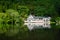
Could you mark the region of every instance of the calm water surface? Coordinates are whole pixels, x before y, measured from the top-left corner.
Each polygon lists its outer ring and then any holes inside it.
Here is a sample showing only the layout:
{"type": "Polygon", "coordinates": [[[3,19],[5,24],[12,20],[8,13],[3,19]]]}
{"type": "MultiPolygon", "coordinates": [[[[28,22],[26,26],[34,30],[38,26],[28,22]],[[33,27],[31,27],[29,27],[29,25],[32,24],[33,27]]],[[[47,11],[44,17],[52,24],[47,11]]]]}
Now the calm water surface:
{"type": "Polygon", "coordinates": [[[17,24],[13,24],[15,25],[9,24],[5,24],[1,25],[2,29],[0,29],[0,40],[58,40],[60,36],[60,28],[59,30],[60,25],[51,24],[47,24],[41,25],[38,23],[28,23],[30,24],[24,23],[26,24],[20,25],[19,23],[17,24]]]}

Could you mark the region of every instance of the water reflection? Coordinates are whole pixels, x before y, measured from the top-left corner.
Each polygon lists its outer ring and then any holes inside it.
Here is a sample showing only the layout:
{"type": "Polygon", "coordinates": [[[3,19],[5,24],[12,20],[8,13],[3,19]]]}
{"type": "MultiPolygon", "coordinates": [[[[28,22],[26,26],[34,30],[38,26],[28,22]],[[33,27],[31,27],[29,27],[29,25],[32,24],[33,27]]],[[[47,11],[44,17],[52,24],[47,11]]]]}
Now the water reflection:
{"type": "Polygon", "coordinates": [[[19,31],[19,24],[14,24],[16,25],[10,24],[0,24],[0,34],[5,34],[7,36],[11,36],[16,35],[19,31]]]}
{"type": "MultiPolygon", "coordinates": [[[[30,39],[31,40],[40,39],[38,40],[42,39],[40,40],[46,39],[47,40],[51,39],[51,40],[55,39],[58,35],[57,34],[60,34],[60,33],[57,33],[60,31],[57,29],[39,29],[42,28],[51,28],[50,24],[46,23],[26,23],[23,25],[18,24],[20,23],[16,24],[13,24],[15,25],[9,24],[0,25],[2,27],[4,27],[0,29],[0,33],[1,31],[1,30],[5,33],[0,34],[0,39],[6,40],[4,39],[8,40],[6,39],[11,40],[29,40],[30,39]],[[27,31],[26,31],[28,26],[29,30],[27,31]],[[25,26],[24,25],[27,25],[27,27],[25,26]],[[32,30],[35,29],[37,30],[32,30]],[[31,30],[33,31],[28,31],[31,30]],[[44,24],[44,25],[43,26],[43,24],[44,24]],[[5,31],[5,30],[6,30],[7,31],[5,31]],[[3,31],[3,30],[4,30],[4,31],[3,31]]],[[[54,27],[56,26],[54,25],[53,25],[54,27]]]]}
{"type": "Polygon", "coordinates": [[[31,30],[36,29],[39,28],[37,29],[42,28],[51,28],[50,24],[46,23],[42,24],[44,23],[26,23],[23,25],[27,25],[28,29],[31,30]]]}

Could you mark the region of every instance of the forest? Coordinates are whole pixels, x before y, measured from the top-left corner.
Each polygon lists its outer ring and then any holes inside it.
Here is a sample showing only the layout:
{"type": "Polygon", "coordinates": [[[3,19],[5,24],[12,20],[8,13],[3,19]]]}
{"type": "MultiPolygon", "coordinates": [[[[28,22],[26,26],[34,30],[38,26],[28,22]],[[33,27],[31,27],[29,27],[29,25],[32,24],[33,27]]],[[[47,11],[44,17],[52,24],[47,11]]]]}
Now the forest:
{"type": "MultiPolygon", "coordinates": [[[[60,0],[0,0],[0,34],[10,35],[8,36],[14,35],[18,33],[18,31],[19,30],[20,33],[21,31],[21,34],[26,32],[29,31],[28,28],[27,28],[23,26],[24,22],[25,19],[31,14],[37,16],[51,17],[51,23],[56,23],[60,24],[60,5],[60,0]],[[18,25],[19,25],[19,26],[18,27],[18,25]],[[18,29],[18,28],[19,28],[20,29],[18,29]]],[[[60,28],[60,25],[59,26],[58,28],[60,28]]]]}

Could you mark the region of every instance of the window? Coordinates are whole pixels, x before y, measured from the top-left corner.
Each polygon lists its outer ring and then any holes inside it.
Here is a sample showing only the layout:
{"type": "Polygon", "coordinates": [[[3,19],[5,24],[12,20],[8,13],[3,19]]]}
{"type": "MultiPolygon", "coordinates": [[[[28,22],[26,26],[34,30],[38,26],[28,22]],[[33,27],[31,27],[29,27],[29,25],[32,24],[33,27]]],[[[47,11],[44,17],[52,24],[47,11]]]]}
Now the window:
{"type": "Polygon", "coordinates": [[[39,18],[41,20],[44,18],[39,18]]]}
{"type": "Polygon", "coordinates": [[[29,21],[31,21],[30,19],[29,21]]]}

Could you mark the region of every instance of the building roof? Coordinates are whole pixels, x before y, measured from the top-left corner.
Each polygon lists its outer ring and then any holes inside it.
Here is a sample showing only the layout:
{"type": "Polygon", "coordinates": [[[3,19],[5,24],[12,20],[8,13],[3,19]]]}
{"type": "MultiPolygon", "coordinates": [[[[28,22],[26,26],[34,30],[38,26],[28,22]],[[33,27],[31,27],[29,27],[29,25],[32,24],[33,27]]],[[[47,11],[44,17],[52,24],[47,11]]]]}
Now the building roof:
{"type": "Polygon", "coordinates": [[[31,17],[32,19],[32,17],[36,19],[41,18],[39,19],[46,18],[52,18],[50,17],[43,17],[39,16],[29,15],[29,17],[31,17]]]}

